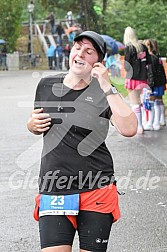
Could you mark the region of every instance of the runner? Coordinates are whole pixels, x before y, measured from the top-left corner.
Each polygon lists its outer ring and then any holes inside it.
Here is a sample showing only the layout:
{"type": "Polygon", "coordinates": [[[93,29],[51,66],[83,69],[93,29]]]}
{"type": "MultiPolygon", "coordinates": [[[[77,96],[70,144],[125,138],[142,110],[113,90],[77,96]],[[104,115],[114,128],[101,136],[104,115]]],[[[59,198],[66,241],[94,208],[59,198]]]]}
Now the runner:
{"type": "Polygon", "coordinates": [[[35,107],[28,121],[28,129],[36,135],[43,134],[43,147],[40,172],[39,194],[36,198],[36,207],[34,213],[35,220],[39,220],[39,225],[41,248],[43,252],[71,252],[74,236],[77,229],[79,235],[80,251],[84,252],[89,251],[106,252],[110,232],[112,224],[120,217],[116,184],[112,157],[105,143],[108,131],[110,121],[123,136],[131,137],[135,135],[137,131],[137,119],[134,113],[130,108],[123,100],[115,88],[111,86],[107,70],[104,66],[103,61],[106,51],[106,46],[102,37],[94,31],[85,31],[74,39],[74,44],[71,50],[69,61],[70,68],[68,74],[59,74],[41,79],[36,90],[35,107]]]}

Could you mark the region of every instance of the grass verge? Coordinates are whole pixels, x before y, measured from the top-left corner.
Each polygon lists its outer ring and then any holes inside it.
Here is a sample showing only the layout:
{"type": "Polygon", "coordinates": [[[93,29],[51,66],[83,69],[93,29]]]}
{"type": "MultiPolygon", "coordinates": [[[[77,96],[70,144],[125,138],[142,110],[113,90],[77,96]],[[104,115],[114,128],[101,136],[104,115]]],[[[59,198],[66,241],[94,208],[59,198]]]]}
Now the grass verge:
{"type": "MultiPolygon", "coordinates": [[[[113,84],[121,94],[125,97],[128,95],[126,88],[124,86],[125,80],[124,78],[110,77],[111,81],[113,84]]],[[[165,94],[163,97],[163,101],[166,109],[166,117],[167,115],[167,91],[166,89],[165,94]]]]}

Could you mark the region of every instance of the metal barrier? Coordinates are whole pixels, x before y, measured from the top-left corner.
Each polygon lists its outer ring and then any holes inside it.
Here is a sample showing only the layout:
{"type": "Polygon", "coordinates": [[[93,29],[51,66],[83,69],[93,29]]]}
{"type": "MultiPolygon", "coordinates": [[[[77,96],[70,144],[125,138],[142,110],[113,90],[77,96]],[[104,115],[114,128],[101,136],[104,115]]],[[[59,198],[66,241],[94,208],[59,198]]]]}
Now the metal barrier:
{"type": "Polygon", "coordinates": [[[31,58],[31,54],[19,54],[19,69],[21,70],[37,68],[42,68],[44,62],[44,58],[39,54],[33,54],[31,58]]]}

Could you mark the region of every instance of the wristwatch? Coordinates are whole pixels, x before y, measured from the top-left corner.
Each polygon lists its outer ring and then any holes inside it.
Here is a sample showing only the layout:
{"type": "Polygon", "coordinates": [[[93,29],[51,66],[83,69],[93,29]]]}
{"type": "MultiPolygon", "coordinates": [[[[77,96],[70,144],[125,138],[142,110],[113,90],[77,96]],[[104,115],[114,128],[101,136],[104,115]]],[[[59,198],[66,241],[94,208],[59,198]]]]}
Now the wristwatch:
{"type": "Polygon", "coordinates": [[[113,86],[111,86],[109,90],[106,92],[103,93],[107,96],[113,94],[118,94],[118,90],[113,86]]]}

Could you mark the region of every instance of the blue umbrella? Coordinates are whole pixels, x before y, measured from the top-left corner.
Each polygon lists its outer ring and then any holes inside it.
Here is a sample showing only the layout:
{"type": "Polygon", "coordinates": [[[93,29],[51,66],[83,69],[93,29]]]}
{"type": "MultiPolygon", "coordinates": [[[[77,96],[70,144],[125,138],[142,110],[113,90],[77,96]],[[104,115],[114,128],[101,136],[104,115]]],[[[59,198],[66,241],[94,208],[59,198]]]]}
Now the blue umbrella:
{"type": "Polygon", "coordinates": [[[101,35],[104,40],[105,40],[108,47],[110,47],[111,51],[111,52],[113,55],[118,53],[118,46],[116,42],[116,40],[111,37],[107,35],[101,35]]]}
{"type": "Polygon", "coordinates": [[[0,44],[5,44],[7,42],[3,39],[0,39],[0,44]]]}
{"type": "Polygon", "coordinates": [[[125,45],[122,43],[118,41],[116,41],[117,47],[118,45],[118,50],[124,50],[125,49],[125,45]]]}

